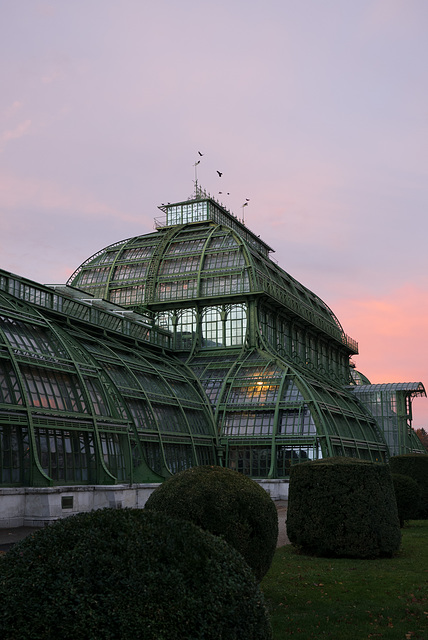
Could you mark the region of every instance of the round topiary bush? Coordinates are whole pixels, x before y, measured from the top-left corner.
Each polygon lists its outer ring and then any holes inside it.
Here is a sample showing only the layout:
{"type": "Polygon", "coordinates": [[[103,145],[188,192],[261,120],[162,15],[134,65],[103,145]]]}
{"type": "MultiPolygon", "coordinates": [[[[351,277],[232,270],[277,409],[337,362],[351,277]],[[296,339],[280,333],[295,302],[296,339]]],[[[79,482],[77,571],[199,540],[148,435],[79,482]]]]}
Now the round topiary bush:
{"type": "Polygon", "coordinates": [[[0,561],[0,637],[4,640],[97,640],[110,639],[133,640],[220,639],[224,640],[271,639],[271,631],[262,595],[251,571],[240,554],[220,539],[188,522],[175,520],[161,513],[133,509],[115,510],[108,509],[77,515],[57,522],[16,544],[0,561]]]}
{"type": "Polygon", "coordinates": [[[411,477],[418,483],[420,495],[417,519],[428,519],[428,455],[422,454],[405,454],[397,456],[390,457],[389,463],[392,473],[402,474],[411,477]]]}
{"type": "Polygon", "coordinates": [[[393,472],[392,477],[398,512],[400,523],[400,527],[404,527],[404,520],[417,519],[420,497],[420,492],[418,484],[412,477],[401,474],[394,474],[393,472]]]}
{"type": "Polygon", "coordinates": [[[263,488],[250,478],[232,470],[217,466],[199,466],[184,471],[169,478],[152,493],[146,504],[146,509],[160,511],[177,518],[188,520],[217,536],[221,536],[233,547],[241,553],[259,581],[268,571],[275,551],[278,535],[278,519],[275,504],[263,488]]]}
{"type": "Polygon", "coordinates": [[[379,464],[343,457],[337,457],[299,464],[291,468],[287,520],[287,533],[290,541],[304,550],[321,556],[340,557],[369,558],[393,555],[400,547],[401,535],[393,486],[389,467],[385,464],[379,464]]]}

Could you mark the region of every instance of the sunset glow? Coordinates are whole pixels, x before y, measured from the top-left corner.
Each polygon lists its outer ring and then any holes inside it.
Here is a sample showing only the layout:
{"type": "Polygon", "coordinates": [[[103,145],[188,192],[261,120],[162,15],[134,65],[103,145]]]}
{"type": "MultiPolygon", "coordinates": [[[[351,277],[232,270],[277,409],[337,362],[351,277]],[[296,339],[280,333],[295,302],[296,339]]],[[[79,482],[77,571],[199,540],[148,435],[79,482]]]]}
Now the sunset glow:
{"type": "MultiPolygon", "coordinates": [[[[55,0],[0,0],[0,268],[43,283],[65,282],[79,264],[106,245],[122,239],[151,232],[160,203],[184,200],[193,193],[196,160],[199,184],[241,218],[245,201],[245,224],[271,247],[280,266],[330,305],[348,335],[360,343],[355,365],[373,382],[422,382],[428,389],[428,80],[426,76],[428,5],[425,0],[362,0],[358,2],[303,0],[234,1],[160,0],[156,2],[97,0],[62,2],[55,0]]],[[[428,428],[428,399],[414,399],[414,426],[428,428]]]]}

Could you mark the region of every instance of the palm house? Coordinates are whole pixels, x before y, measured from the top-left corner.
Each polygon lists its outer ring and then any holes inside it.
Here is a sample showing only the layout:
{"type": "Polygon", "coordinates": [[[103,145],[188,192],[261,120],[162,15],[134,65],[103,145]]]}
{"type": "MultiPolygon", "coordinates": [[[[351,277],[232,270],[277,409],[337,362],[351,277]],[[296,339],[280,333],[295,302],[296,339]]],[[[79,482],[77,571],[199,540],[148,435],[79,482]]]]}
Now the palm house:
{"type": "MultiPolygon", "coordinates": [[[[98,251],[77,268],[66,284],[46,286],[0,271],[0,449],[1,495],[11,500],[24,494],[22,509],[35,512],[42,499],[43,522],[64,515],[63,510],[128,505],[131,489],[135,499],[172,474],[198,464],[221,464],[250,476],[262,483],[273,496],[285,496],[290,465],[327,456],[350,456],[379,462],[404,452],[425,452],[412,427],[412,398],[426,395],[422,382],[374,385],[353,367],[351,358],[358,353],[358,344],[346,334],[333,312],[320,298],[285,272],[270,256],[273,250],[214,198],[196,186],[195,194],[186,201],[161,206],[162,218],[155,220],[155,232],[120,241],[98,251]]],[[[0,508],[0,527],[7,520],[0,508]]]]}

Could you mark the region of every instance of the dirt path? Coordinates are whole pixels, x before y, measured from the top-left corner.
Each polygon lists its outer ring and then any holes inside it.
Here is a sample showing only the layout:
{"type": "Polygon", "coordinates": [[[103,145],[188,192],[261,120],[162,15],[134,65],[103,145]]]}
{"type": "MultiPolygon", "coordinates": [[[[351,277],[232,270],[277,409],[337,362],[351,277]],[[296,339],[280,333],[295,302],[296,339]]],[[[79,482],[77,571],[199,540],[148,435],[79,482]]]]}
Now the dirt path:
{"type": "Polygon", "coordinates": [[[278,536],[277,547],[280,547],[290,543],[286,531],[286,524],[287,502],[285,501],[277,501],[276,505],[278,516],[278,525],[279,529],[278,536]]]}

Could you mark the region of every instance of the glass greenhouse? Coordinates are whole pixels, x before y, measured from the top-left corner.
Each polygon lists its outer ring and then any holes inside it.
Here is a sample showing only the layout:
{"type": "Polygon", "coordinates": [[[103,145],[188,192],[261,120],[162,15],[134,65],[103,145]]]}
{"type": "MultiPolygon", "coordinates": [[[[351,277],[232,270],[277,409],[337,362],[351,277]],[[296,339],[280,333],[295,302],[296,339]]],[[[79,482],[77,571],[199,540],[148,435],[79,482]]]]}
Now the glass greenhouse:
{"type": "Polygon", "coordinates": [[[333,311],[318,297],[280,268],[270,257],[272,249],[212,197],[199,189],[189,200],[160,207],[164,218],[156,220],[156,232],[113,243],[84,261],[65,285],[43,286],[5,272],[0,272],[0,455],[1,485],[39,487],[56,485],[158,482],[178,471],[199,464],[222,464],[258,479],[287,478],[292,463],[338,454],[380,462],[397,453],[424,450],[411,427],[411,404],[413,397],[426,394],[422,383],[373,385],[350,365],[350,358],[359,352],[357,343],[345,334],[333,311]]]}

